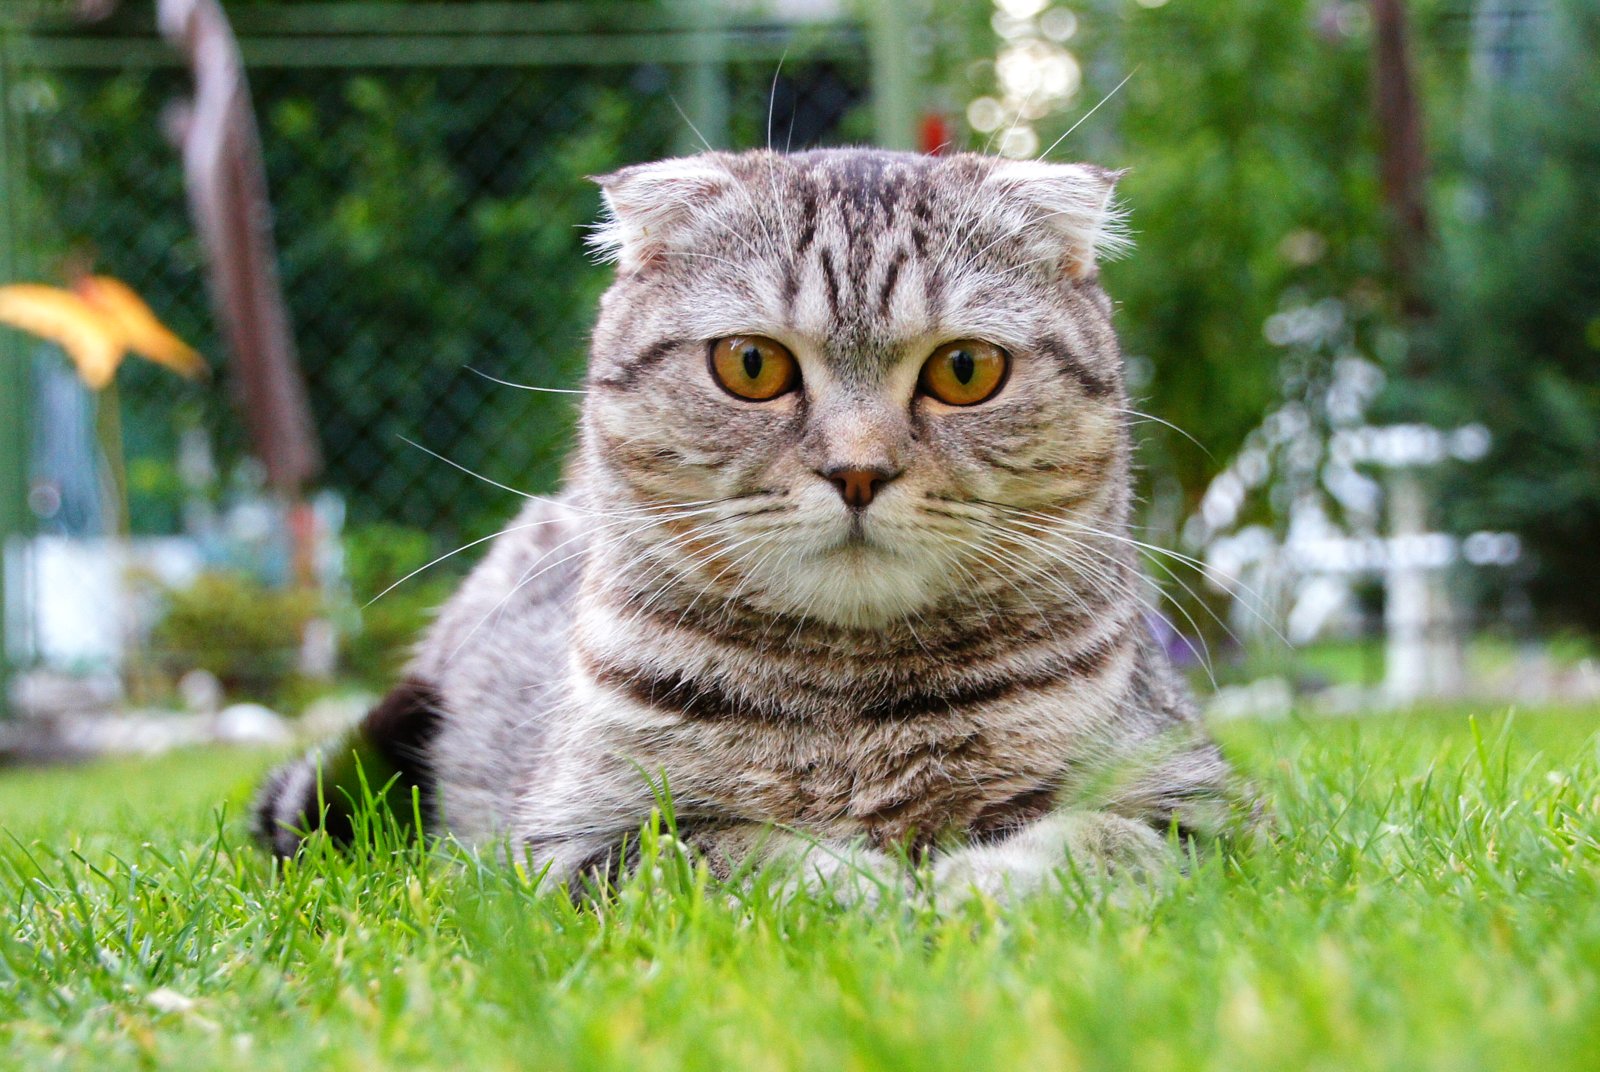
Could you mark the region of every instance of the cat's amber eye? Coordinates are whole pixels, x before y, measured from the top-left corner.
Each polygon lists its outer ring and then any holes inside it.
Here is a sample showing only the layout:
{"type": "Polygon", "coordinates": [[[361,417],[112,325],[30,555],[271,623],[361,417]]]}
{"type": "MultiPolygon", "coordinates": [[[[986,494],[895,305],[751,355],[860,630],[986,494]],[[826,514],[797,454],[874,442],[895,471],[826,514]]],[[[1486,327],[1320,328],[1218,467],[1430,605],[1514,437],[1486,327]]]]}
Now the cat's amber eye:
{"type": "Polygon", "coordinates": [[[993,396],[1005,382],[1009,368],[1009,357],[1005,350],[991,343],[971,339],[953,341],[942,345],[927,359],[920,373],[919,386],[923,392],[944,403],[954,406],[970,406],[984,401],[993,396]]]}
{"type": "Polygon", "coordinates": [[[781,344],[767,337],[754,335],[723,337],[712,344],[709,361],[711,373],[719,385],[736,397],[750,401],[766,401],[777,397],[795,388],[799,381],[799,366],[790,351],[781,344]]]}

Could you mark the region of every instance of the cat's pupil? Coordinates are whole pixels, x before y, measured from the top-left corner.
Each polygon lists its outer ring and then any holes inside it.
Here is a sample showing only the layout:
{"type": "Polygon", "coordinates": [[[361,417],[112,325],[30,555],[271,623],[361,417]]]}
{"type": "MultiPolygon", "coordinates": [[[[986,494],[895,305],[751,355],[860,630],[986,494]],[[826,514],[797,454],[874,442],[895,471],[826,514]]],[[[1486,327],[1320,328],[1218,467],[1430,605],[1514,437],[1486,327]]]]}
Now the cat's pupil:
{"type": "Polygon", "coordinates": [[[742,364],[747,377],[753,380],[759,376],[763,363],[761,352],[756,346],[749,346],[742,353],[742,364]]]}
{"type": "Polygon", "coordinates": [[[969,384],[975,372],[975,362],[971,354],[963,349],[954,353],[951,358],[951,371],[959,382],[964,385],[969,384]]]}

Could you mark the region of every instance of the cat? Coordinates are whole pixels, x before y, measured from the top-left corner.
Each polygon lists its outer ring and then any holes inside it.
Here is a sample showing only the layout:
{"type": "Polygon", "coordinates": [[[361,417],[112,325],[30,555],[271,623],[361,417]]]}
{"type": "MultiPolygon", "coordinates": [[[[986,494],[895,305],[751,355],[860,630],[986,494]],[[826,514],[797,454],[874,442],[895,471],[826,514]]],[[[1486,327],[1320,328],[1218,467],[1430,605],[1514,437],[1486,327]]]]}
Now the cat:
{"type": "Polygon", "coordinates": [[[896,874],[909,855],[941,889],[1006,895],[1035,889],[1069,866],[1146,875],[1181,860],[1188,840],[1227,834],[1243,798],[1149,625],[1129,526],[1131,445],[1122,363],[1097,262],[1126,245],[1112,195],[1117,174],[1089,165],[847,149],[791,153],[712,153],[627,167],[599,179],[606,211],[592,244],[617,267],[594,330],[577,447],[560,496],[530,499],[428,630],[403,681],[347,740],[291,764],[271,776],[257,804],[257,830],[278,854],[293,854],[310,826],[349,837],[352,756],[409,802],[415,790],[425,825],[473,844],[508,840],[567,883],[627,866],[620,848],[650,814],[665,779],[682,840],[720,876],[786,859],[818,882],[896,874]]]}

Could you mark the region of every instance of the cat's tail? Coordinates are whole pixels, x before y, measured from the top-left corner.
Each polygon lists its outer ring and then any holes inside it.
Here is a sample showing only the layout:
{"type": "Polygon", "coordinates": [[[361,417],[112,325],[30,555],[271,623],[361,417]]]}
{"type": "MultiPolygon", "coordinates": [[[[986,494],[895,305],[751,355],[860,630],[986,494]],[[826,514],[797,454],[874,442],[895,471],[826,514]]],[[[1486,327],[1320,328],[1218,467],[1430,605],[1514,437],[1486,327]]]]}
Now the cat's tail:
{"type": "Polygon", "coordinates": [[[431,751],[443,718],[439,694],[431,684],[413,677],[398,685],[346,735],[278,768],[268,778],[255,798],[253,831],[278,857],[292,857],[310,834],[321,829],[337,844],[348,845],[379,812],[372,804],[387,810],[398,828],[414,827],[419,816],[425,829],[436,824],[437,803],[431,751]]]}

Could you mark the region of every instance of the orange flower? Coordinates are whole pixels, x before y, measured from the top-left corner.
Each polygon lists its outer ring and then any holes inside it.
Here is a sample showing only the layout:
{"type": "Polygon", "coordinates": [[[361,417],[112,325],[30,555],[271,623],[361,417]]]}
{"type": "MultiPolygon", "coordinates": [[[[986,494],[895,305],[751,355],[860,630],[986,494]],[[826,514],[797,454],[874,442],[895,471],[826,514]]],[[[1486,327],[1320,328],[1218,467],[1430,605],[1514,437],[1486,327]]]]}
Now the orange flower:
{"type": "Polygon", "coordinates": [[[192,379],[208,371],[202,357],[162,323],[147,305],[127,284],[109,276],[82,276],[71,290],[39,284],[0,285],[0,321],[60,345],[73,361],[83,381],[94,390],[106,388],[126,354],[131,351],[192,379]]]}

